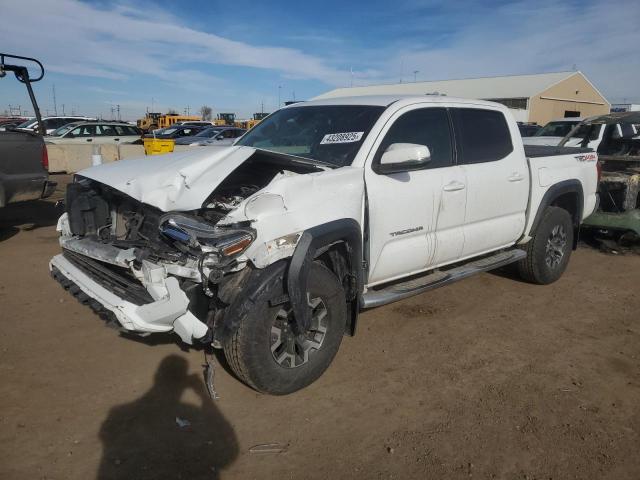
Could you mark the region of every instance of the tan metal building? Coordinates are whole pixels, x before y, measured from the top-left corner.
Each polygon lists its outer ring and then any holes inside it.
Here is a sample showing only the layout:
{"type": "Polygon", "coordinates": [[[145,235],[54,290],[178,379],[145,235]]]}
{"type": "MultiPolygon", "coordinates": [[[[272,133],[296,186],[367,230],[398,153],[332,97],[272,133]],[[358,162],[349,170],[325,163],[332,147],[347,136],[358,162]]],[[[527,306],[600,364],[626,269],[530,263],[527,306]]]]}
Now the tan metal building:
{"type": "Polygon", "coordinates": [[[569,117],[585,117],[609,113],[611,105],[606,99],[581,71],[539,74],[506,76],[451,80],[405,83],[339,88],[321,95],[315,98],[326,98],[385,94],[442,94],[454,97],[488,100],[504,104],[510,108],[517,121],[537,123],[544,126],[550,120],[569,117]]]}

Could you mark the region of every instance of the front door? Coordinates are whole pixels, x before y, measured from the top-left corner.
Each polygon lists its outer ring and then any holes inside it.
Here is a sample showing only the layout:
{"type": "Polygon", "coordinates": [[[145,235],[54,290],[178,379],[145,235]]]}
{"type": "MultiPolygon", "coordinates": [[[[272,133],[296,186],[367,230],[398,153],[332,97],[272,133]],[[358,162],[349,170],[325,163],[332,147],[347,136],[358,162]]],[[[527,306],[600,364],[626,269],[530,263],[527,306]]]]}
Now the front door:
{"type": "Polygon", "coordinates": [[[463,171],[454,164],[454,151],[449,119],[446,109],[418,104],[404,108],[395,114],[383,129],[372,151],[372,156],[365,168],[365,179],[367,191],[369,228],[369,272],[368,285],[379,284],[412,274],[424,271],[459,255],[464,245],[463,225],[466,197],[466,182],[463,171]],[[391,144],[408,143],[428,146],[432,158],[422,169],[382,175],[376,171],[382,155],[391,144]]]}

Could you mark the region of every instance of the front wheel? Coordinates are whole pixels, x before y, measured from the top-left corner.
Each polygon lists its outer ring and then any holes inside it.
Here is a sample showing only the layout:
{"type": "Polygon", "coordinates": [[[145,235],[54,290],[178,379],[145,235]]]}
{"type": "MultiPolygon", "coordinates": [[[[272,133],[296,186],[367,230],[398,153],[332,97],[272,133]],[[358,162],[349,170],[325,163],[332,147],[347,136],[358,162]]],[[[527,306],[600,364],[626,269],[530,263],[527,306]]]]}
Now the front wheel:
{"type": "Polygon", "coordinates": [[[338,350],[345,330],[347,311],[344,291],[337,277],[323,265],[315,262],[310,269],[308,283],[308,299],[312,317],[311,327],[305,332],[298,331],[289,301],[283,303],[285,279],[284,270],[261,289],[252,309],[241,320],[237,331],[227,339],[223,345],[226,359],[234,372],[242,381],[258,391],[276,395],[282,395],[294,392],[311,384],[328,368],[338,350]]]}
{"type": "Polygon", "coordinates": [[[525,246],[527,255],[525,259],[521,260],[518,265],[520,276],[531,283],[544,284],[550,284],[559,279],[567,267],[573,247],[573,226],[570,214],[564,209],[557,207],[548,207],[544,213],[538,228],[530,241],[525,246]]]}

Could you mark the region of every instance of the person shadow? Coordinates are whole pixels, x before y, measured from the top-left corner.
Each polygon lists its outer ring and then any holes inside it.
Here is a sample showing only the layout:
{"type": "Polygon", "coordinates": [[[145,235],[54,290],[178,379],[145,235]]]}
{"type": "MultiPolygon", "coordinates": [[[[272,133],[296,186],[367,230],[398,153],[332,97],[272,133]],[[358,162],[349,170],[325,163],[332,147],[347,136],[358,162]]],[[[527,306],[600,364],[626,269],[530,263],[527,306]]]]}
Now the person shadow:
{"type": "Polygon", "coordinates": [[[238,446],[235,431],[218,410],[207,392],[201,377],[195,374],[189,375],[186,359],[173,354],[162,360],[155,375],[154,385],[143,395],[135,401],[112,408],[101,427],[99,436],[103,446],[103,453],[97,476],[98,480],[190,479],[220,479],[220,471],[231,464],[238,455],[238,446]],[[181,401],[182,394],[190,388],[198,397],[200,405],[194,406],[181,401]]]}

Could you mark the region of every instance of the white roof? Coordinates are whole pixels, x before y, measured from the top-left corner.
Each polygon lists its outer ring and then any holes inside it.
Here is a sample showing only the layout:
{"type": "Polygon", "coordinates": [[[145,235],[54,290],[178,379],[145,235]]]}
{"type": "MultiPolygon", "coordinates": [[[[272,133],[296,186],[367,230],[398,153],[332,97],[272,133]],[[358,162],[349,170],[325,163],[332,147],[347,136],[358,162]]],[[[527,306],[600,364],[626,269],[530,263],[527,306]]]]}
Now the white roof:
{"type": "Polygon", "coordinates": [[[484,99],[529,98],[574,75],[579,74],[583,76],[581,72],[572,71],[570,72],[563,72],[540,74],[491,77],[406,83],[339,88],[315,97],[317,99],[351,96],[402,94],[421,95],[428,93],[439,93],[449,96],[465,98],[484,99]]]}

